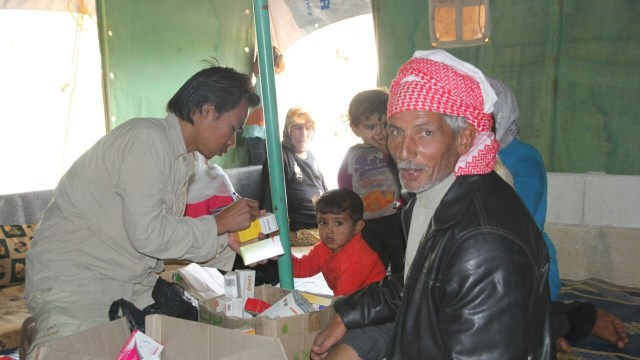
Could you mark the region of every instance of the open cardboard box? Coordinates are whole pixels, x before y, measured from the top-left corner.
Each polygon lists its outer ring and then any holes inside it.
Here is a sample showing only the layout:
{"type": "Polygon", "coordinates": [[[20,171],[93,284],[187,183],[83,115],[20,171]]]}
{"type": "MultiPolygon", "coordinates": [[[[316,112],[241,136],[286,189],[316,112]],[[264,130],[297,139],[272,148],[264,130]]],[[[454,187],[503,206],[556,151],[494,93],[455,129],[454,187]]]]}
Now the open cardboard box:
{"type": "Polygon", "coordinates": [[[91,328],[53,341],[34,348],[33,359],[38,360],[72,360],[107,359],[112,360],[116,358],[120,350],[126,341],[130,333],[127,321],[124,317],[102,325],[91,328]]]}
{"type": "Polygon", "coordinates": [[[242,332],[226,329],[197,322],[160,315],[148,315],[145,322],[146,334],[164,346],[161,356],[161,360],[177,360],[181,359],[200,360],[251,360],[264,359],[287,360],[282,344],[276,339],[264,336],[246,334],[242,332]]]}
{"type": "MultiPolygon", "coordinates": [[[[176,360],[180,359],[201,360],[248,360],[265,359],[286,360],[287,358],[281,343],[276,339],[258,335],[249,335],[241,332],[192,321],[160,315],[148,315],[145,320],[146,334],[165,347],[160,356],[161,360],[176,360]]],[[[130,334],[126,319],[122,318],[57,340],[39,347],[35,350],[34,359],[41,360],[114,360],[130,334]]]]}
{"type": "MultiPolygon", "coordinates": [[[[262,317],[257,317],[244,319],[235,317],[229,317],[215,311],[214,298],[199,302],[199,315],[200,321],[206,323],[230,329],[236,329],[246,326],[254,328],[257,334],[279,339],[289,360],[309,359],[311,347],[316,336],[325,325],[331,320],[335,313],[333,306],[327,306],[320,310],[310,313],[273,319],[262,317]]],[[[254,297],[273,304],[292,291],[269,285],[262,285],[255,288],[254,297]]],[[[323,302],[331,303],[333,297],[324,295],[313,294],[314,297],[322,298],[323,302]]],[[[263,356],[258,359],[269,359],[263,356]]]]}

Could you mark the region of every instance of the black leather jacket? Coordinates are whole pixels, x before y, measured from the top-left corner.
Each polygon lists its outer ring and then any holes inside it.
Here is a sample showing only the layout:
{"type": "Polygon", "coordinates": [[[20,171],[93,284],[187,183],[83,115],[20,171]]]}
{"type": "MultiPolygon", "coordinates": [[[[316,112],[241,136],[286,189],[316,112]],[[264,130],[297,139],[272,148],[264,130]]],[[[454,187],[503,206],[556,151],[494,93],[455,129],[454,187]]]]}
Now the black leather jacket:
{"type": "MultiPolygon", "coordinates": [[[[486,175],[458,176],[437,208],[410,268],[405,287],[402,274],[389,277],[337,302],[335,307],[348,329],[396,321],[389,359],[555,359],[555,347],[551,332],[550,309],[550,296],[547,279],[548,267],[548,253],[541,235],[534,221],[515,191],[494,172],[486,175]]],[[[410,210],[402,216],[411,218],[410,210]]],[[[428,221],[428,219],[413,219],[413,221],[428,221]]]]}

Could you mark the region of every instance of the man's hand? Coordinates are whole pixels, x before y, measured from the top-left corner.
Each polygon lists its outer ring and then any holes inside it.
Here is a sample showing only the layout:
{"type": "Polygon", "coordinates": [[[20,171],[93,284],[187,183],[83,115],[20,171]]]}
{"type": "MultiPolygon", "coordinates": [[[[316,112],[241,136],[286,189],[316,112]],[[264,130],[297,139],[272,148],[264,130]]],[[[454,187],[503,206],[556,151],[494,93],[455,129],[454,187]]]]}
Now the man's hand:
{"type": "Polygon", "coordinates": [[[235,232],[248,228],[251,222],[259,216],[260,212],[258,208],[258,202],[250,199],[241,198],[228,206],[215,216],[218,235],[226,233],[235,232]]]}
{"type": "Polygon", "coordinates": [[[347,330],[340,316],[336,314],[331,321],[315,338],[311,351],[311,359],[316,360],[325,359],[327,356],[330,349],[334,345],[346,334],[347,330]]]}
{"type": "Polygon", "coordinates": [[[237,233],[233,232],[235,233],[229,233],[228,236],[228,240],[229,246],[232,250],[238,254],[241,254],[240,249],[240,248],[242,244],[239,240],[237,233]]]}
{"type": "MultiPolygon", "coordinates": [[[[267,235],[260,232],[258,238],[244,242],[244,243],[240,242],[239,237],[238,239],[237,233],[228,233],[229,241],[229,247],[237,253],[241,255],[240,248],[242,246],[248,245],[267,238],[267,235]]],[[[255,267],[260,264],[262,265],[267,263],[270,259],[271,260],[277,261],[280,256],[274,256],[274,257],[250,264],[245,264],[246,266],[251,267],[255,267]]]]}

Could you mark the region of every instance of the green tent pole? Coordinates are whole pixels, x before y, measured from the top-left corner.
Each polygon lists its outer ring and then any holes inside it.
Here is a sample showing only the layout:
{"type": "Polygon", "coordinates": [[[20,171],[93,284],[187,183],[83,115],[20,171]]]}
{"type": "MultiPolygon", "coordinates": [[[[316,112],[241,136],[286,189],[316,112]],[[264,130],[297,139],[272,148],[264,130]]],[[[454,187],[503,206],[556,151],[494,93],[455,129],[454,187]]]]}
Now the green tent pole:
{"type": "Polygon", "coordinates": [[[282,153],[280,141],[274,74],[269,14],[267,0],[253,0],[253,7],[255,19],[258,50],[259,72],[262,95],[262,101],[265,119],[267,143],[267,152],[273,208],[280,231],[280,237],[285,254],[279,258],[278,263],[280,286],[286,289],[294,289],[291,256],[291,251],[285,187],[284,183],[282,153]]]}

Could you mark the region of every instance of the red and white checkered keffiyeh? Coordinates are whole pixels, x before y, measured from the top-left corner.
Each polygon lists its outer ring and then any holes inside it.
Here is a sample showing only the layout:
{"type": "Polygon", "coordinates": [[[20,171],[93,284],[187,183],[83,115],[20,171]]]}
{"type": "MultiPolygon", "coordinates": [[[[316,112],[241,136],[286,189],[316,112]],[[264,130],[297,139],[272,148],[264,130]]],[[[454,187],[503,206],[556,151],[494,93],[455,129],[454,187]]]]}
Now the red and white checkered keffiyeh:
{"type": "Polygon", "coordinates": [[[493,121],[491,112],[495,101],[495,94],[481,72],[470,64],[463,62],[441,50],[418,52],[398,70],[398,74],[391,84],[387,118],[399,112],[414,111],[427,111],[464,117],[477,131],[474,143],[471,149],[460,157],[455,168],[455,175],[487,174],[494,169],[499,145],[491,129],[493,121]]]}

